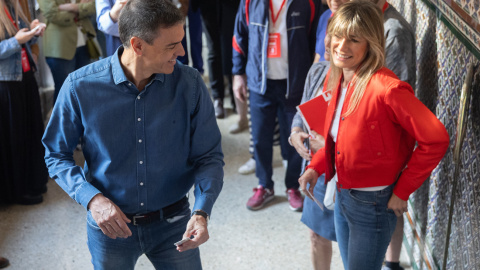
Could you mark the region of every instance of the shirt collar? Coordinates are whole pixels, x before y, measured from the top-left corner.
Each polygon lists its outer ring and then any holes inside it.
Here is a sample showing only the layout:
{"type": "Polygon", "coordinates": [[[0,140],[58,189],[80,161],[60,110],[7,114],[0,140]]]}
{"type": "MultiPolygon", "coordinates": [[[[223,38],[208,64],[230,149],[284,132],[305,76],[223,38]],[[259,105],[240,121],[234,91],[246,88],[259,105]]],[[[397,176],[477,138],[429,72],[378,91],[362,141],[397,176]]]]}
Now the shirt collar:
{"type": "MultiPolygon", "coordinates": [[[[122,44],[115,52],[112,56],[110,62],[111,62],[112,70],[112,74],[114,79],[114,83],[117,85],[124,82],[129,82],[128,78],[126,77],[122,67],[120,63],[120,57],[124,50],[124,48],[122,44]]],[[[163,82],[165,78],[165,74],[162,74],[156,73],[152,81],[155,80],[159,80],[157,81],[163,82]]]]}

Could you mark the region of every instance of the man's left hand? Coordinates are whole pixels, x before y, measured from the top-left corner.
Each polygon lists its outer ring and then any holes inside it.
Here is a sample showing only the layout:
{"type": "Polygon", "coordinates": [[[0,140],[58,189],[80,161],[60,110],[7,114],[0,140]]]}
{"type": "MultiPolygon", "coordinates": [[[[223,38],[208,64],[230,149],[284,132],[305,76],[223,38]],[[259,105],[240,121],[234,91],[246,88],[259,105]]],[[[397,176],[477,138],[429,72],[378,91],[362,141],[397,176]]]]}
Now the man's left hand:
{"type": "Polygon", "coordinates": [[[187,225],[186,231],[183,236],[183,239],[193,237],[191,240],[177,247],[177,251],[181,252],[196,248],[200,245],[206,242],[209,238],[207,226],[207,222],[203,216],[197,215],[193,215],[189,221],[187,225]]]}
{"type": "Polygon", "coordinates": [[[405,201],[401,199],[394,194],[392,192],[392,195],[388,203],[387,207],[388,209],[392,209],[395,213],[397,217],[402,216],[404,212],[407,212],[408,210],[408,206],[407,201],[405,201]]]}

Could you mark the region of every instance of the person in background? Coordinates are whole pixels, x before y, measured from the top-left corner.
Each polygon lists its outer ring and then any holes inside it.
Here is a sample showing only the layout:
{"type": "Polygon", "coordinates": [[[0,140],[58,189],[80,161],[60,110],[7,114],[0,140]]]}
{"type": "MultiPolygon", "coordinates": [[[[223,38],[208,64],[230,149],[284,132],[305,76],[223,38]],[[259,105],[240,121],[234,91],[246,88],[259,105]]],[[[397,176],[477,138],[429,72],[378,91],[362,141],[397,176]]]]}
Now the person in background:
{"type": "Polygon", "coordinates": [[[106,57],[113,55],[117,48],[122,44],[119,37],[118,26],[118,19],[121,11],[128,0],[95,0],[96,16],[97,26],[99,30],[103,32],[105,36],[106,46],[106,57]]]}
{"type": "Polygon", "coordinates": [[[320,1],[294,1],[290,0],[260,1],[247,1],[243,0],[240,4],[236,20],[233,41],[233,60],[234,88],[235,95],[241,102],[246,102],[247,96],[247,84],[250,92],[248,96],[251,115],[252,128],[252,135],[254,146],[254,157],[256,164],[256,175],[259,180],[258,186],[253,189],[254,193],[247,202],[247,208],[251,210],[261,209],[266,203],[274,199],[274,183],[272,179],[273,139],[276,116],[280,127],[280,143],[284,158],[288,161],[285,176],[285,186],[290,208],[295,211],[301,211],[303,207],[303,198],[298,189],[298,176],[301,171],[301,158],[287,142],[289,136],[292,120],[302,96],[305,79],[314,57],[315,33],[320,11],[320,1]]]}
{"type": "MultiPolygon", "coordinates": [[[[305,196],[303,211],[301,221],[308,227],[311,241],[311,257],[313,266],[315,270],[329,270],[332,258],[332,241],[336,241],[333,211],[326,208],[322,210],[314,201],[305,196]]],[[[292,122],[291,135],[288,142],[295,148],[297,152],[304,160],[304,167],[311,159],[311,153],[314,153],[324,146],[324,138],[313,130],[311,132],[313,136],[309,136],[302,118],[298,111],[292,122]],[[309,150],[305,147],[304,141],[308,139],[309,150]]],[[[329,50],[330,36],[325,36],[325,53],[324,57],[326,61],[315,63],[311,67],[306,80],[305,87],[301,103],[302,103],[319,96],[323,93],[323,89],[324,81],[330,66],[330,54],[329,50]]],[[[321,175],[318,179],[312,195],[320,202],[324,201],[326,188],[324,175],[321,175]]]]}
{"type": "Polygon", "coordinates": [[[432,112],[415,97],[413,90],[409,84],[398,79],[392,71],[384,67],[385,59],[385,42],[382,13],[379,7],[368,1],[352,1],[343,5],[333,16],[326,33],[331,36],[331,70],[327,78],[326,88],[333,92],[326,115],[325,128],[328,132],[325,141],[325,147],[316,152],[308,168],[299,180],[301,189],[308,188],[312,192],[319,176],[324,173],[326,181],[336,181],[337,187],[334,216],[336,235],[345,269],[381,269],[386,251],[397,223],[397,217],[407,211],[407,199],[425,180],[441,160],[448,148],[449,136],[445,128],[432,112]]]}
{"type": "Polygon", "coordinates": [[[328,6],[328,8],[321,16],[319,20],[316,35],[315,58],[314,62],[327,61],[324,57],[325,51],[325,45],[324,41],[326,34],[327,27],[328,21],[332,14],[336,12],[340,6],[351,0],[324,0],[328,6]]]}
{"type": "MultiPolygon", "coordinates": [[[[225,89],[224,78],[227,79],[228,90],[232,98],[232,103],[234,110],[237,109],[242,119],[246,120],[246,106],[236,108],[236,105],[233,99],[232,80],[232,39],[236,13],[239,5],[240,0],[198,0],[198,4],[202,15],[203,27],[206,38],[208,50],[208,63],[210,87],[212,91],[212,96],[214,100],[215,113],[216,117],[221,119],[226,116],[224,105],[225,89]]],[[[248,122],[244,121],[237,129],[244,129],[248,126],[248,122]]]]}
{"type": "Polygon", "coordinates": [[[44,35],[43,42],[43,49],[46,61],[51,70],[55,86],[54,101],[55,102],[61,87],[68,74],[81,67],[85,66],[91,62],[89,53],[86,46],[88,35],[94,37],[96,33],[89,17],[95,14],[95,0],[38,0],[39,6],[47,22],[47,28],[44,35]]]}
{"type": "Polygon", "coordinates": [[[62,88],[43,138],[45,149],[45,160],[51,176],[67,193],[87,210],[87,242],[95,269],[133,269],[138,258],[145,253],[156,269],[202,269],[198,247],[209,239],[207,223],[214,204],[223,186],[223,154],[221,148],[221,135],[217,124],[211,99],[199,71],[179,63],[175,58],[185,54],[181,42],[184,36],[184,18],[178,9],[168,0],[129,0],[124,7],[119,18],[119,36],[123,43],[115,54],[78,70],[69,75],[62,88]],[[84,169],[75,164],[72,153],[80,137],[86,162],[84,169]],[[187,194],[194,187],[195,196],[194,211],[190,211],[187,194]],[[191,240],[175,247],[174,243],[187,237],[191,240]]]}
{"type": "Polygon", "coordinates": [[[202,54],[202,42],[202,23],[201,14],[198,5],[198,1],[202,0],[189,0],[188,3],[188,11],[187,15],[188,21],[188,26],[185,27],[188,31],[189,42],[190,46],[188,47],[187,40],[187,34],[182,41],[182,45],[185,49],[185,55],[177,58],[177,59],[185,65],[189,65],[189,54],[192,60],[192,67],[196,69],[203,75],[204,71],[204,64],[202,54]],[[187,51],[187,46],[189,49],[187,51]]]}
{"type": "Polygon", "coordinates": [[[36,20],[29,22],[18,1],[10,0],[0,0],[0,150],[0,203],[16,203],[28,205],[41,203],[43,199],[42,193],[46,192],[48,176],[42,158],[44,149],[41,144],[41,137],[44,130],[38,87],[34,75],[37,68],[31,50],[31,46],[44,31],[45,25],[36,20]]]}

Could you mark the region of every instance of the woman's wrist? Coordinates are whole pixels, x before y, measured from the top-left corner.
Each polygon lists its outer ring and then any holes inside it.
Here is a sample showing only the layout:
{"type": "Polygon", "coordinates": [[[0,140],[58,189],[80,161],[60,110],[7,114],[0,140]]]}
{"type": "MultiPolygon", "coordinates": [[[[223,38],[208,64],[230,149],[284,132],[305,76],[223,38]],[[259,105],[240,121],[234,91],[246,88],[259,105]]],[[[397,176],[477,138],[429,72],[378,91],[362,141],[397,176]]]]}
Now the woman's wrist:
{"type": "Polygon", "coordinates": [[[293,145],[291,141],[291,139],[292,135],[293,135],[297,134],[301,132],[300,130],[293,129],[289,137],[288,138],[288,142],[292,147],[293,145]]]}

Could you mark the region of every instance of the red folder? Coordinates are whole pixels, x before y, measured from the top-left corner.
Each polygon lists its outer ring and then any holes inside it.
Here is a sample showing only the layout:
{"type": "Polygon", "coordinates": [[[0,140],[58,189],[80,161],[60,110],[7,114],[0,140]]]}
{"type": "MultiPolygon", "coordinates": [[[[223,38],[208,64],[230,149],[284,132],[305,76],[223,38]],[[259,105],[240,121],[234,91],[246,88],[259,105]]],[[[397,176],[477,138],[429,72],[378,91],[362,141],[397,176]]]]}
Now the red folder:
{"type": "Polygon", "coordinates": [[[303,121],[307,128],[309,132],[312,130],[316,131],[319,134],[325,137],[325,132],[324,130],[326,113],[329,102],[332,96],[330,91],[327,91],[316,97],[304,103],[297,106],[297,110],[302,117],[303,121]]]}

